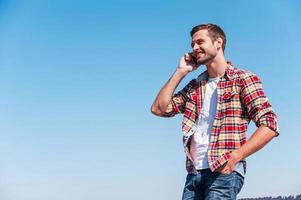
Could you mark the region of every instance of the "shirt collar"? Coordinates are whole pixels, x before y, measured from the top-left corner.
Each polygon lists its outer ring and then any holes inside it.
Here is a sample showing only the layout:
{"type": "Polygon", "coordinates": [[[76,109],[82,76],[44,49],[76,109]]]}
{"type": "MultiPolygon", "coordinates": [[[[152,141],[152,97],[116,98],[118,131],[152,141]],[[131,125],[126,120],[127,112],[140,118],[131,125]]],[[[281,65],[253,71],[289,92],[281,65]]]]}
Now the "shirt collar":
{"type": "Polygon", "coordinates": [[[227,69],[226,67],[225,75],[224,76],[228,78],[230,80],[232,80],[233,79],[235,74],[234,73],[234,69],[233,65],[231,61],[227,61],[227,69]]]}
{"type": "MultiPolygon", "coordinates": [[[[227,65],[224,76],[222,77],[229,78],[227,79],[232,80],[234,77],[234,69],[233,65],[231,61],[227,61],[227,65]]],[[[200,81],[205,80],[208,78],[208,72],[207,70],[205,71],[198,76],[198,80],[200,81]]]]}

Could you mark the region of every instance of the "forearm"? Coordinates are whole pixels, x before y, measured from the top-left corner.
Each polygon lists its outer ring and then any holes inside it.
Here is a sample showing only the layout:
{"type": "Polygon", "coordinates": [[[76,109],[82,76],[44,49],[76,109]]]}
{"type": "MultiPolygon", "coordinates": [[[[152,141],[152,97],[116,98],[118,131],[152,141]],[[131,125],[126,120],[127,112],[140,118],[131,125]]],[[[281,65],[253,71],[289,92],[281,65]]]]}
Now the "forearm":
{"type": "Polygon", "coordinates": [[[237,156],[238,161],[242,160],[256,152],[262,148],[277,135],[274,131],[265,126],[260,126],[251,136],[244,145],[240,148],[234,151],[233,154],[234,152],[237,156]]]}
{"type": "Polygon", "coordinates": [[[151,108],[152,113],[156,115],[162,116],[166,110],[168,105],[169,104],[174,93],[181,80],[189,73],[182,70],[177,69],[173,74],[169,80],[167,82],[162,88],[159,92],[151,108]]]}

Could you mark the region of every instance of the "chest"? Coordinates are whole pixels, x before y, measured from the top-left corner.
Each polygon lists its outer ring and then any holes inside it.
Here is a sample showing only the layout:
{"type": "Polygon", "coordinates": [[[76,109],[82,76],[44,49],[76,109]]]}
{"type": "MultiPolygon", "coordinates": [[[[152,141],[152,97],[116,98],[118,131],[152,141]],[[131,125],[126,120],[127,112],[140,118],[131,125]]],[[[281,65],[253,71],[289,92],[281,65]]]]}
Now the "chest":
{"type": "Polygon", "coordinates": [[[194,110],[195,114],[198,115],[202,112],[201,111],[213,105],[216,105],[216,111],[222,113],[228,110],[233,110],[231,111],[238,110],[242,108],[240,96],[240,89],[241,91],[240,85],[237,81],[233,80],[226,80],[225,78],[221,78],[221,80],[215,85],[209,84],[206,80],[202,80],[197,83],[195,89],[191,90],[189,96],[190,100],[187,103],[186,107],[190,109],[190,111],[194,110]]]}

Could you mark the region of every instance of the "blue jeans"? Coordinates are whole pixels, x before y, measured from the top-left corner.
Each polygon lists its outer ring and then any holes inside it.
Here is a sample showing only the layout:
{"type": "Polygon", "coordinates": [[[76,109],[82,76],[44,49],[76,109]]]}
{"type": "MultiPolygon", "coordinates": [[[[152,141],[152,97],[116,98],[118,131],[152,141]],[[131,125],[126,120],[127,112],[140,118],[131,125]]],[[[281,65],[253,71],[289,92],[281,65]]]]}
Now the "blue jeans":
{"type": "Polygon", "coordinates": [[[188,174],[186,180],[185,186],[184,188],[182,200],[236,200],[236,196],[240,191],[243,185],[244,181],[244,177],[235,171],[230,174],[222,174],[218,172],[213,172],[209,169],[203,169],[205,170],[200,170],[195,174],[188,174]]]}

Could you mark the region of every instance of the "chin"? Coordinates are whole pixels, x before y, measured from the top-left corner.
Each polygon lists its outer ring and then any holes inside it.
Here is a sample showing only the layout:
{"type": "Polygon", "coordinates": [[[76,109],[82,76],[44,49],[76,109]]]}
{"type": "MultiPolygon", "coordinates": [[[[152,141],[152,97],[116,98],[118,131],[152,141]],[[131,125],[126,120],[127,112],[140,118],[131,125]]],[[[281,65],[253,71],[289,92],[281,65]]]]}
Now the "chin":
{"type": "Polygon", "coordinates": [[[209,63],[214,60],[215,56],[211,56],[207,55],[206,57],[200,58],[197,60],[198,64],[203,65],[205,65],[209,63]]]}
{"type": "Polygon", "coordinates": [[[209,63],[207,62],[211,60],[209,59],[201,59],[197,60],[197,63],[201,65],[205,65],[207,63],[209,63]]]}

